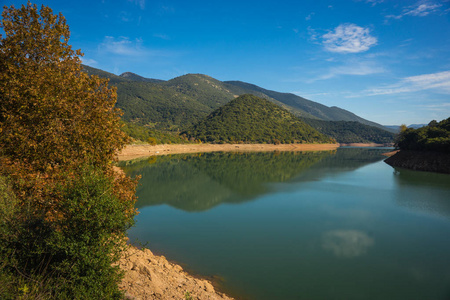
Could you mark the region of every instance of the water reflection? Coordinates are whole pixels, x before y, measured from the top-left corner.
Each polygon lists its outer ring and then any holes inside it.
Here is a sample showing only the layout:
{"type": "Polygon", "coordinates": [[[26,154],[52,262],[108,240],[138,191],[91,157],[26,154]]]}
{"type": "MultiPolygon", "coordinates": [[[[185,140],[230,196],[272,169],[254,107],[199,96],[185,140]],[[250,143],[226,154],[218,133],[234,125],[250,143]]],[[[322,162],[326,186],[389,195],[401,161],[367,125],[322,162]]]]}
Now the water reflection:
{"type": "Polygon", "coordinates": [[[240,203],[251,200],[258,196],[268,192],[276,187],[269,183],[278,183],[290,181],[306,181],[317,180],[326,175],[350,171],[382,159],[381,153],[386,150],[354,148],[350,149],[316,152],[275,152],[241,153],[237,152],[227,153],[208,153],[160,156],[149,157],[148,159],[121,163],[121,167],[129,174],[142,176],[137,192],[139,199],[136,207],[141,208],[146,206],[166,204],[187,211],[204,211],[223,203],[240,203]]]}
{"type": "Polygon", "coordinates": [[[311,166],[325,158],[334,155],[337,151],[325,151],[323,152],[282,152],[248,153],[214,153],[152,157],[147,160],[123,163],[122,168],[130,175],[143,175],[137,191],[139,198],[137,205],[138,209],[150,205],[168,204],[174,207],[188,211],[200,211],[209,209],[221,203],[239,203],[253,199],[257,196],[269,191],[268,183],[288,181],[311,166]]]}
{"type": "Polygon", "coordinates": [[[398,191],[396,197],[396,203],[403,206],[419,211],[425,211],[445,216],[450,217],[450,188],[450,175],[426,172],[421,172],[404,169],[395,168],[393,175],[394,181],[398,187],[398,191]],[[437,197],[429,197],[431,189],[437,197]]]}
{"type": "Polygon", "coordinates": [[[374,246],[374,239],[370,237],[364,232],[357,230],[333,230],[327,232],[323,234],[322,239],[322,245],[323,249],[331,251],[335,256],[340,257],[348,258],[360,256],[366,253],[369,247],[374,246]]]}

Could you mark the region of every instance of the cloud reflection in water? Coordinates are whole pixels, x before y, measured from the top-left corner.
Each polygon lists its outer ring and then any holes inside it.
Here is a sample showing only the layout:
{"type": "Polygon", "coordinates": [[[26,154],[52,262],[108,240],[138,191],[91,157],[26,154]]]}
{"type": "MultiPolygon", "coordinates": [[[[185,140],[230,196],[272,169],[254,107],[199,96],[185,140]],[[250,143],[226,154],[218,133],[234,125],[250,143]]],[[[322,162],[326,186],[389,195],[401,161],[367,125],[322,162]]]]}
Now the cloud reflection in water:
{"type": "Polygon", "coordinates": [[[341,257],[348,258],[360,256],[366,253],[369,247],[373,246],[375,242],[373,238],[369,237],[366,233],[356,230],[333,230],[327,232],[323,234],[322,239],[322,247],[326,250],[333,252],[337,257],[341,257]]]}

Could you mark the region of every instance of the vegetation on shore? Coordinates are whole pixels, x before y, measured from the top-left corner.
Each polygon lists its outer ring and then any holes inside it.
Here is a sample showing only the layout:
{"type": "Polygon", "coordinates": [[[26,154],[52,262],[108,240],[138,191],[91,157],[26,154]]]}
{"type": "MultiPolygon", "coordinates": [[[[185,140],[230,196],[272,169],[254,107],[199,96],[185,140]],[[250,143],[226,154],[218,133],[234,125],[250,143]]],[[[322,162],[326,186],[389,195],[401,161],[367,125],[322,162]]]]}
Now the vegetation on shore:
{"type": "Polygon", "coordinates": [[[450,117],[439,122],[433,120],[427,126],[416,129],[408,128],[403,125],[400,133],[396,140],[396,147],[402,150],[432,151],[447,153],[450,153],[450,117]]]}
{"type": "Polygon", "coordinates": [[[408,128],[404,125],[401,126],[401,131],[396,140],[396,147],[401,150],[384,161],[391,166],[416,170],[443,173],[450,173],[450,118],[438,122],[434,120],[430,122],[427,126],[416,129],[408,128]]]}
{"type": "Polygon", "coordinates": [[[117,286],[122,276],[118,267],[112,264],[118,260],[125,245],[126,231],[133,224],[136,181],[113,170],[113,163],[118,151],[128,142],[128,138],[120,128],[120,111],[115,108],[116,91],[108,86],[108,81],[82,72],[79,50],[74,51],[69,44],[69,29],[62,14],[54,15],[51,9],[45,6],[40,9],[29,2],[19,8],[5,7],[0,25],[6,35],[0,37],[0,181],[0,299],[121,299],[122,293],[117,286]]]}
{"type": "Polygon", "coordinates": [[[288,111],[266,100],[250,94],[245,94],[235,99],[216,110],[195,125],[180,134],[188,138],[211,143],[272,143],[276,144],[285,143],[334,143],[335,141],[319,132],[303,122],[288,111]]]}

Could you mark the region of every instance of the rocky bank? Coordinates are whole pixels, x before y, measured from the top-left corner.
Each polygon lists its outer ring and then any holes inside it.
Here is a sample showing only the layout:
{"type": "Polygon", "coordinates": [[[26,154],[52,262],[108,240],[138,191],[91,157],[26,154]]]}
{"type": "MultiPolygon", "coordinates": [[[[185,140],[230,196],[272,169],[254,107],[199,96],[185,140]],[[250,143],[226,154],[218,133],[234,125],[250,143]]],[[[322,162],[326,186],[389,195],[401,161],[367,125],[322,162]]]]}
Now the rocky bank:
{"type": "Polygon", "coordinates": [[[181,266],[170,262],[163,256],[157,256],[147,249],[140,250],[130,245],[119,262],[119,267],[125,271],[125,276],[120,285],[120,288],[125,291],[125,295],[127,299],[143,300],[152,299],[190,299],[201,300],[206,299],[210,300],[233,299],[222,293],[216,291],[211,282],[204,279],[195,278],[184,271],[181,266]]]}

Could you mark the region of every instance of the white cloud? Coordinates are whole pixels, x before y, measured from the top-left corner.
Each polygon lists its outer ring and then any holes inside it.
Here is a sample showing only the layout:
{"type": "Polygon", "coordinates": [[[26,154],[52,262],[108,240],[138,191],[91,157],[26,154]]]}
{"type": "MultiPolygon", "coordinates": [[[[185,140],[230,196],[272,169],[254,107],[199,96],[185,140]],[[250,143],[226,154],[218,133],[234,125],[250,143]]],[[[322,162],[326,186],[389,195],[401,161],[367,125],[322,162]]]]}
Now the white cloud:
{"type": "Polygon", "coordinates": [[[375,95],[385,95],[402,93],[415,92],[425,90],[434,90],[446,94],[450,94],[450,71],[445,71],[436,73],[413,76],[408,77],[404,78],[397,83],[392,85],[378,88],[370,89],[365,91],[366,95],[372,96],[375,95]]]}
{"type": "Polygon", "coordinates": [[[342,24],[337,27],[332,31],[327,33],[322,36],[324,46],[327,51],[341,53],[357,53],[366,51],[377,44],[377,38],[370,35],[370,30],[356,25],[347,23],[348,24],[342,24]]]}
{"type": "Polygon", "coordinates": [[[423,17],[428,15],[434,13],[438,12],[442,6],[441,4],[436,4],[429,2],[425,2],[421,1],[423,2],[419,2],[414,5],[403,8],[403,12],[401,14],[397,15],[387,15],[386,18],[389,19],[400,19],[405,16],[412,16],[423,17]]]}

